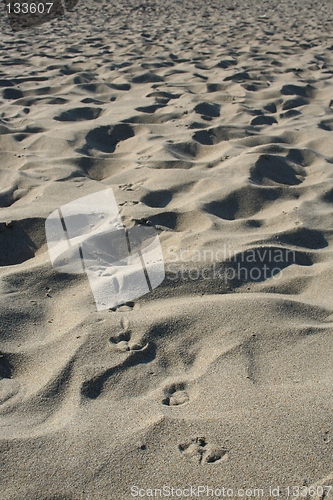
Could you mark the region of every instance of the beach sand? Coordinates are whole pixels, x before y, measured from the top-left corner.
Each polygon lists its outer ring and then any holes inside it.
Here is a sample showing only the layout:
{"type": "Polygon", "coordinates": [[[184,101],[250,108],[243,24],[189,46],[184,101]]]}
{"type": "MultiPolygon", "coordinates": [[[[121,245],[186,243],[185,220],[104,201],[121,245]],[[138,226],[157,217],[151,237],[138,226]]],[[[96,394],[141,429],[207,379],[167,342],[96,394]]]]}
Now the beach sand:
{"type": "Polygon", "coordinates": [[[333,396],[333,256],[333,8],[329,1],[156,1],[96,2],[81,0],[72,13],[41,26],[12,33],[2,4],[0,51],[0,303],[1,317],[0,400],[1,500],[126,500],[136,498],[220,498],[330,498],[333,494],[333,396]],[[71,201],[112,187],[124,226],[153,225],[159,234],[166,274],[163,283],[150,293],[122,306],[98,311],[86,276],[60,273],[52,267],[45,234],[45,219],[55,210],[71,201]]]}

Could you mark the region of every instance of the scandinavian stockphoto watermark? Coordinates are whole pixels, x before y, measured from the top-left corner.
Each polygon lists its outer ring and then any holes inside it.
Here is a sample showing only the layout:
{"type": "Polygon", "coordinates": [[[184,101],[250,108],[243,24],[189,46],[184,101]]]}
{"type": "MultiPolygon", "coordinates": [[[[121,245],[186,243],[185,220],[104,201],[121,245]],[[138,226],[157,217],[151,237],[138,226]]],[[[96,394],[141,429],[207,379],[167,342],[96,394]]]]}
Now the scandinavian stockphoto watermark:
{"type": "Polygon", "coordinates": [[[284,268],[298,262],[295,250],[278,247],[259,247],[243,250],[235,248],[230,242],[222,246],[215,249],[184,249],[180,250],[175,246],[171,246],[167,248],[165,261],[165,267],[168,279],[175,282],[182,281],[213,280],[221,280],[226,284],[248,282],[258,282],[265,281],[269,279],[278,280],[282,279],[282,272],[284,268]]]}
{"type": "Polygon", "coordinates": [[[86,273],[98,310],[112,308],[133,300],[142,296],[159,286],[164,279],[165,274],[162,250],[157,232],[153,227],[141,225],[126,229],[122,223],[112,188],[82,197],[66,204],[51,213],[46,220],[45,229],[50,258],[54,269],[60,272],[71,274],[86,273]]]}
{"type": "Polygon", "coordinates": [[[46,236],[51,262],[55,270],[62,273],[73,274],[86,273],[98,310],[116,307],[143,296],[158,287],[165,280],[173,283],[203,280],[221,280],[228,285],[281,279],[283,269],[295,263],[307,265],[306,261],[302,262],[296,251],[277,246],[248,248],[244,251],[233,247],[230,242],[216,249],[180,249],[174,245],[164,249],[164,258],[157,230],[152,226],[138,225],[128,228],[123,226],[113,190],[109,188],[83,197],[66,204],[51,213],[45,223],[46,236]]]}
{"type": "Polygon", "coordinates": [[[157,499],[164,498],[176,498],[180,499],[195,498],[209,498],[212,500],[220,498],[229,498],[246,499],[257,498],[261,499],[292,498],[296,500],[313,498],[316,499],[331,498],[332,485],[316,485],[311,486],[296,486],[298,485],[288,486],[273,485],[266,487],[247,487],[235,488],[222,486],[194,485],[181,486],[177,487],[169,485],[164,485],[161,487],[144,487],[133,484],[130,488],[130,494],[132,498],[153,498],[157,499]]]}

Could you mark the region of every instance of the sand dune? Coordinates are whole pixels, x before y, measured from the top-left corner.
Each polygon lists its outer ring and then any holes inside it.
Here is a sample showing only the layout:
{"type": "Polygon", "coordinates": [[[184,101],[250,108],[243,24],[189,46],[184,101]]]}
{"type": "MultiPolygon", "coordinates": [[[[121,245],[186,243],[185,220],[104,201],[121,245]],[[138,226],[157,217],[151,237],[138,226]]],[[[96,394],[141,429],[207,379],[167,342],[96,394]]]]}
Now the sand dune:
{"type": "Polygon", "coordinates": [[[173,487],[186,498],[185,489],[205,485],[214,490],[212,494],[202,493],[202,498],[221,498],[223,487],[235,497],[251,497],[274,498],[269,488],[279,488],[279,498],[331,498],[332,475],[333,279],[333,175],[332,5],[325,0],[300,2],[166,1],[91,2],[82,0],[71,14],[38,27],[13,33],[4,14],[1,18],[0,119],[0,270],[1,349],[0,366],[1,485],[0,500],[57,500],[118,500],[152,496],[148,490],[173,487]],[[98,311],[86,275],[58,273],[51,265],[45,233],[45,220],[53,211],[75,199],[112,187],[125,227],[155,226],[161,243],[166,275],[162,284],[147,295],[118,307],[98,311]]]}

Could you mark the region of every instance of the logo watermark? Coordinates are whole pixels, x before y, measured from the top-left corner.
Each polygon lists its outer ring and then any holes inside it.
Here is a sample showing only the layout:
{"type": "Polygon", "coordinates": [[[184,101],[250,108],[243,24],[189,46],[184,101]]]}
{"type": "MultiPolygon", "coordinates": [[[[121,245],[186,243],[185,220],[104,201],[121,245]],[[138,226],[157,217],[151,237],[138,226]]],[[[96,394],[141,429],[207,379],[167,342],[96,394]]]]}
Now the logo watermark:
{"type": "Polygon", "coordinates": [[[89,281],[96,304],[98,310],[115,307],[145,295],[160,285],[165,276],[164,265],[162,251],[157,231],[151,226],[135,226],[127,229],[123,226],[112,188],[88,195],[64,205],[50,214],[45,223],[46,236],[50,258],[54,268],[60,272],[72,274],[86,273],[89,281]]]}

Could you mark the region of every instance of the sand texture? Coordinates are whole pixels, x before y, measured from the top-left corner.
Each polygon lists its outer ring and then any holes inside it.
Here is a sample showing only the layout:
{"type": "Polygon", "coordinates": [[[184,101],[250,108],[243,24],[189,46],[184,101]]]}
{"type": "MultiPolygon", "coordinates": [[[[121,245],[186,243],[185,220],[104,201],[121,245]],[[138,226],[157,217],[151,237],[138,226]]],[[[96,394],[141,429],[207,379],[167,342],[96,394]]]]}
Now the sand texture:
{"type": "MultiPolygon", "coordinates": [[[[262,488],[264,500],[273,498],[268,489],[280,486],[280,499],[287,499],[289,486],[295,498],[333,499],[333,335],[333,5],[328,1],[223,1],[129,0],[125,2],[81,0],[73,12],[40,27],[12,33],[1,4],[0,75],[0,471],[0,500],[130,500],[141,487],[141,497],[148,498],[148,488],[179,487],[178,498],[186,498],[185,487],[231,488],[236,499],[240,488],[262,488]],[[86,276],[57,272],[51,265],[45,234],[45,220],[53,210],[76,199],[112,187],[125,227],[151,225],[158,231],[167,272],[162,285],[141,298],[116,308],[98,311],[86,276]]],[[[218,491],[200,498],[222,498],[218,491]]]]}

